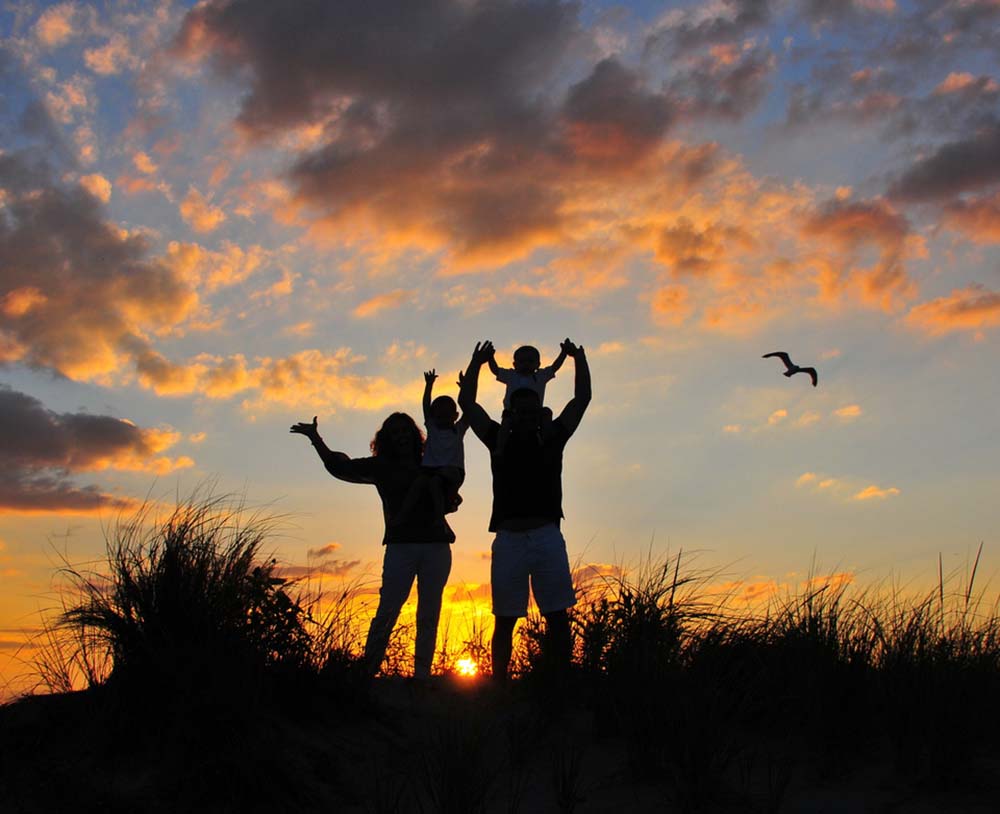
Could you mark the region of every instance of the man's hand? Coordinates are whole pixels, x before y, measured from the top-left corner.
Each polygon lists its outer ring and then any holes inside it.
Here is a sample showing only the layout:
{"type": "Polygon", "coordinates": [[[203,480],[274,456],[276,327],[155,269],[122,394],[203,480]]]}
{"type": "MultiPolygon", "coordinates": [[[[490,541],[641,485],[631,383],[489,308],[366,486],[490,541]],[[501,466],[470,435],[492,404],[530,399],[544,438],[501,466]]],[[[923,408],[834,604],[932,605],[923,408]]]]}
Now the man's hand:
{"type": "Polygon", "coordinates": [[[293,425],[290,429],[291,433],[303,434],[311,440],[319,439],[317,418],[315,415],[311,423],[300,422],[293,425]]]}
{"type": "Polygon", "coordinates": [[[458,378],[456,383],[461,390],[461,386],[462,387],[465,374],[464,371],[459,370],[458,373],[458,378]]]}
{"type": "Polygon", "coordinates": [[[480,366],[488,361],[495,353],[495,349],[491,340],[485,340],[482,342],[477,342],[472,355],[472,362],[480,366]]]}
{"type": "Polygon", "coordinates": [[[568,337],[560,344],[560,348],[569,356],[575,358],[579,352],[583,350],[582,346],[576,346],[568,337]]]}
{"type": "Polygon", "coordinates": [[[438,377],[434,368],[429,371],[425,371],[424,374],[425,384],[432,384],[438,377]]]}

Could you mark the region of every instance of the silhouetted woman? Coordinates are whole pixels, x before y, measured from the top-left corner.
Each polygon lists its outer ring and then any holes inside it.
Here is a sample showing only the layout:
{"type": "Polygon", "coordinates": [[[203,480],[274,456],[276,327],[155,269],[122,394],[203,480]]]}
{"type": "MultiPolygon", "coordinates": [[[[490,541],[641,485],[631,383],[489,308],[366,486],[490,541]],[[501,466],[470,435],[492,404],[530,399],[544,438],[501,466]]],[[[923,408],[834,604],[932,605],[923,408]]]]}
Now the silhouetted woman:
{"type": "Polygon", "coordinates": [[[331,451],[318,434],[316,417],[311,423],[296,423],[289,430],[308,437],[331,475],[346,482],[374,484],[382,501],[385,530],[383,541],[385,547],[379,603],[365,642],[365,665],[373,677],[381,666],[392,629],[416,579],[418,592],[414,672],[417,679],[429,679],[434,653],[443,592],[451,567],[451,544],[456,538],[442,515],[435,515],[433,503],[426,495],[397,523],[389,523],[400,515],[400,510],[413,482],[419,476],[424,439],[419,427],[408,414],[396,412],[387,417],[371,442],[371,457],[353,459],[341,452],[331,451]]]}

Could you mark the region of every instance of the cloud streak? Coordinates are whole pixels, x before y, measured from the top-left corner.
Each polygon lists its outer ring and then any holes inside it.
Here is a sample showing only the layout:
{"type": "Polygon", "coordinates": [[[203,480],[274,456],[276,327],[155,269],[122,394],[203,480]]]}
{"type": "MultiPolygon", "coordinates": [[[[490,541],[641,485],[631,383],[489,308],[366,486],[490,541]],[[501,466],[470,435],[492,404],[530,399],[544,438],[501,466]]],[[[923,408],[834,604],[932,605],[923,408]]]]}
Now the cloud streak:
{"type": "Polygon", "coordinates": [[[173,470],[192,466],[194,462],[187,455],[172,459],[160,454],[180,440],[180,434],[169,428],[141,428],[126,420],[86,413],[57,413],[46,409],[40,400],[0,384],[0,512],[27,513],[41,512],[90,513],[102,510],[128,508],[134,501],[105,493],[95,486],[79,487],[69,479],[74,474],[111,469],[165,474],[173,470]]]}

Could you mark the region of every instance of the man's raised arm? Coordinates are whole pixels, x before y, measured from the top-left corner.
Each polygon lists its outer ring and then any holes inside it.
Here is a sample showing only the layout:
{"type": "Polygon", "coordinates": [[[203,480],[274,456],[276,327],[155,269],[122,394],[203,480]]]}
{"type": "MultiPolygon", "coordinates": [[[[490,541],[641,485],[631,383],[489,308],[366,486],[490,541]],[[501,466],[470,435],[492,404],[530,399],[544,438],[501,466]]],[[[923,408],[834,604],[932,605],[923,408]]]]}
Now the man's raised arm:
{"type": "Polygon", "coordinates": [[[476,344],[470,362],[464,375],[460,375],[458,402],[463,414],[476,435],[485,442],[485,435],[488,431],[491,423],[491,419],[484,409],[477,403],[478,380],[481,368],[494,355],[494,348],[491,341],[487,340],[476,344]]]}
{"type": "Polygon", "coordinates": [[[583,346],[574,345],[568,338],[561,346],[574,360],[575,366],[575,373],[574,396],[567,404],[560,415],[559,419],[571,435],[576,429],[591,400],[591,377],[588,363],[583,346]]]}

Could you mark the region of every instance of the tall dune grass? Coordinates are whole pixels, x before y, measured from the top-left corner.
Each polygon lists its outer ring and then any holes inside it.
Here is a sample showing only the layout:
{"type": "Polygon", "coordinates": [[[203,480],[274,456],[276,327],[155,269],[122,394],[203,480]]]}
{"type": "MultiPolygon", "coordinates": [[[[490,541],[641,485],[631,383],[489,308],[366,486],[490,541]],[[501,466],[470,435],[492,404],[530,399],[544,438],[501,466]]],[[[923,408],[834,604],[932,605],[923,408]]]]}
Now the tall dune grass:
{"type": "MultiPolygon", "coordinates": [[[[1000,610],[977,581],[978,555],[969,574],[947,577],[939,566],[937,586],[921,594],[888,583],[864,585],[813,575],[796,588],[753,605],[741,601],[732,586],[719,588],[720,575],[680,553],[642,561],[579,585],[581,601],[571,613],[575,661],[568,681],[555,687],[544,675],[541,618],[533,614],[520,626],[513,665],[515,714],[507,714],[503,697],[444,704],[417,753],[426,755],[406,787],[439,810],[487,810],[488,789],[506,796],[506,811],[519,810],[530,777],[550,777],[554,806],[575,811],[584,796],[586,749],[570,737],[532,753],[536,741],[569,709],[593,719],[592,737],[621,744],[629,781],[659,790],[664,808],[685,811],[780,811],[797,787],[827,782],[885,763],[915,788],[956,786],[984,755],[996,757],[994,734],[1000,726],[1000,610]],[[527,753],[552,763],[549,772],[532,772],[527,753]],[[507,743],[510,754],[493,754],[507,743]]],[[[42,644],[40,669],[53,690],[85,684],[154,705],[169,697],[208,697],[186,719],[241,739],[240,752],[188,731],[174,737],[186,754],[210,752],[261,798],[267,797],[252,766],[275,759],[268,745],[285,724],[248,724],[253,710],[295,712],[310,720],[324,719],[332,708],[364,710],[357,671],[367,620],[357,598],[372,592],[360,583],[326,591],[321,583],[285,583],[268,551],[276,520],[246,511],[240,502],[201,494],[158,520],[149,507],[109,531],[105,571],[65,570],[73,593],[42,644]]],[[[490,626],[471,604],[465,618],[442,630],[436,668],[447,673],[458,656],[472,654],[487,673],[490,626]]],[[[406,674],[412,661],[412,627],[403,622],[394,636],[385,672],[406,674]]],[[[401,787],[385,786],[378,810],[406,810],[401,787]]],[[[276,775],[288,785],[299,768],[287,767],[276,775]]]]}
{"type": "Polygon", "coordinates": [[[200,493],[159,518],[151,504],[115,524],[107,533],[105,571],[82,571],[68,565],[62,572],[69,585],[61,615],[46,630],[47,649],[43,650],[40,669],[57,690],[83,679],[89,686],[109,681],[150,688],[218,689],[226,692],[255,683],[266,669],[305,667],[312,659],[314,643],[306,627],[306,609],[284,589],[284,580],[275,576],[276,562],[268,557],[265,549],[277,521],[276,517],[249,512],[238,500],[200,493]]]}

